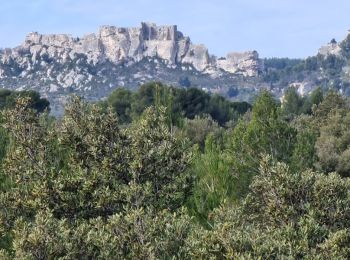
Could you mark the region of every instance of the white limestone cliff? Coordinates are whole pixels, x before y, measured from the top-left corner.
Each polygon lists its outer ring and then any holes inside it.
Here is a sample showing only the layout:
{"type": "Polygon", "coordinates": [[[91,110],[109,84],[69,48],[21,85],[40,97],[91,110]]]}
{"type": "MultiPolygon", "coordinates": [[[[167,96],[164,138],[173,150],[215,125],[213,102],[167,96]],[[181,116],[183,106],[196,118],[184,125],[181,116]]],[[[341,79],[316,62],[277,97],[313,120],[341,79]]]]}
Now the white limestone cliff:
{"type": "Polygon", "coordinates": [[[107,60],[113,63],[119,63],[123,61],[136,62],[148,57],[161,59],[166,63],[170,65],[183,64],[190,64],[197,70],[204,73],[210,71],[222,70],[234,74],[241,74],[245,76],[257,76],[261,66],[261,62],[256,51],[240,53],[229,53],[226,58],[218,59],[210,56],[207,48],[201,44],[193,44],[190,39],[177,30],[177,26],[158,26],[152,23],[142,23],[141,27],[133,28],[127,28],[112,26],[102,26],[97,34],[90,34],[81,38],[77,38],[64,34],[59,34],[43,35],[36,32],[28,34],[23,44],[17,48],[13,49],[2,55],[2,59],[6,59],[10,56],[22,63],[27,62],[22,53],[29,53],[31,57],[31,61],[35,64],[39,57],[44,57],[51,58],[63,63],[73,59],[79,54],[85,54],[89,63],[95,64],[99,62],[107,60]]]}
{"type": "Polygon", "coordinates": [[[320,55],[325,56],[333,55],[337,56],[341,56],[341,50],[342,50],[339,43],[333,42],[330,43],[326,45],[321,47],[318,52],[320,55]]]}
{"type": "Polygon", "coordinates": [[[255,51],[248,51],[250,52],[246,52],[240,53],[234,52],[227,54],[226,58],[222,58],[217,60],[217,67],[231,73],[237,73],[242,72],[244,75],[249,76],[256,76],[261,66],[261,63],[259,59],[258,53],[255,51]]]}

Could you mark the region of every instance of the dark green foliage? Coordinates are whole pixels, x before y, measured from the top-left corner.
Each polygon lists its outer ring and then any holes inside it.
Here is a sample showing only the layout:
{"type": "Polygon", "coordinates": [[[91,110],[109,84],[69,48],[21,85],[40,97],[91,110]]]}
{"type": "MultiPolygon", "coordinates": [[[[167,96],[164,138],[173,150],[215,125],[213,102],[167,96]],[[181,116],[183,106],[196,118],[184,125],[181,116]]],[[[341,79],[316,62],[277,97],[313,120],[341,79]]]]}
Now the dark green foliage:
{"type": "Polygon", "coordinates": [[[288,117],[292,117],[294,115],[299,115],[302,111],[304,101],[302,97],[300,96],[295,88],[291,87],[290,87],[286,89],[284,93],[284,98],[282,108],[283,113],[288,117]]]}
{"type": "Polygon", "coordinates": [[[329,91],[322,102],[317,106],[315,107],[313,112],[317,120],[321,121],[325,119],[332,110],[334,110],[348,107],[347,101],[346,101],[345,97],[338,93],[334,91],[329,91]]]}
{"type": "Polygon", "coordinates": [[[348,131],[349,111],[347,100],[339,94],[333,91],[329,91],[322,102],[323,97],[319,91],[316,89],[309,99],[316,103],[313,106],[313,115],[308,117],[301,116],[293,122],[294,127],[298,130],[297,141],[294,152],[292,166],[300,170],[315,168],[320,171],[327,173],[335,171],[343,176],[348,176],[350,168],[348,165],[349,158],[348,145],[350,144],[348,131]]]}
{"type": "Polygon", "coordinates": [[[14,259],[55,259],[59,258],[68,259],[169,259],[174,257],[178,259],[182,259],[187,256],[184,245],[191,230],[191,223],[190,219],[183,210],[176,214],[165,210],[156,213],[149,210],[139,209],[130,209],[124,214],[116,214],[110,217],[105,222],[100,218],[95,219],[88,222],[80,222],[73,228],[67,221],[54,218],[49,212],[39,212],[36,216],[34,221],[30,223],[22,221],[18,221],[14,230],[15,238],[14,250],[15,252],[14,259]]]}
{"type": "Polygon", "coordinates": [[[178,134],[183,138],[187,138],[192,145],[197,144],[202,152],[205,145],[205,140],[211,135],[217,143],[222,143],[223,141],[224,129],[219,126],[217,122],[213,120],[210,116],[205,116],[201,117],[197,116],[193,119],[184,119],[182,128],[178,130],[178,134]]]}
{"type": "Polygon", "coordinates": [[[232,201],[236,200],[235,186],[236,178],[231,172],[231,160],[230,155],[227,151],[223,151],[221,147],[217,144],[212,136],[208,136],[205,143],[205,148],[203,153],[197,151],[191,172],[196,178],[195,184],[193,190],[193,194],[187,203],[191,213],[205,226],[210,226],[210,220],[208,218],[213,209],[217,208],[227,200],[232,201]]]}
{"type": "Polygon", "coordinates": [[[107,100],[107,105],[111,106],[118,115],[121,123],[128,123],[139,118],[143,111],[150,106],[163,106],[167,107],[167,115],[172,124],[177,125],[181,125],[181,116],[192,120],[197,116],[209,115],[222,126],[230,120],[236,120],[238,116],[243,114],[252,107],[246,102],[231,102],[218,95],[212,96],[205,92],[196,88],[180,89],[166,86],[160,83],[148,83],[140,87],[137,92],[131,92],[125,89],[118,89],[113,92],[107,100]]]}
{"type": "Polygon", "coordinates": [[[350,238],[348,217],[350,217],[349,194],[350,183],[348,179],[343,179],[334,173],[328,176],[308,171],[303,173],[291,172],[285,164],[272,164],[269,158],[264,157],[261,163],[259,174],[255,177],[251,187],[251,192],[240,206],[226,206],[215,211],[213,215],[214,222],[212,230],[194,230],[192,237],[188,241],[189,253],[192,258],[205,259],[304,259],[348,259],[350,255],[349,243],[350,238]]]}
{"type": "Polygon", "coordinates": [[[217,121],[220,125],[224,125],[227,122],[231,120],[237,120],[240,114],[243,114],[251,108],[250,106],[245,106],[246,103],[237,104],[228,102],[227,101],[224,97],[217,95],[215,95],[211,97],[208,108],[208,114],[217,121]],[[235,108],[236,107],[239,109],[235,110],[235,108]]]}
{"type": "Polygon", "coordinates": [[[260,158],[262,154],[269,154],[275,159],[279,161],[289,162],[293,152],[296,135],[296,131],[285,122],[280,115],[277,103],[269,92],[264,91],[257,99],[253,107],[251,118],[248,122],[242,120],[233,131],[230,149],[232,153],[233,165],[233,169],[237,179],[237,183],[235,188],[237,193],[242,195],[247,192],[247,188],[253,176],[258,173],[260,158]]]}
{"type": "MultiPolygon", "coordinates": [[[[22,193],[8,193],[20,203],[30,204],[36,209],[43,207],[52,210],[55,217],[78,218],[88,218],[109,215],[119,211],[130,199],[126,193],[129,186],[140,193],[139,202],[132,202],[137,206],[151,205],[156,208],[178,208],[186,198],[190,184],[190,178],[184,174],[190,156],[184,143],[173,137],[165,123],[164,110],[147,109],[141,119],[131,128],[127,130],[119,129],[116,115],[111,112],[102,113],[100,108],[88,105],[78,99],[74,99],[67,108],[62,123],[51,128],[43,123],[43,120],[30,109],[27,103],[18,105],[17,109],[6,114],[7,121],[5,127],[9,130],[13,140],[13,146],[5,164],[5,171],[21,189],[21,185],[26,185],[27,193],[24,198],[22,193]],[[22,182],[23,178],[31,180],[30,187],[22,182]],[[23,177],[22,168],[28,169],[23,177]],[[29,128],[31,135],[25,134],[29,128]],[[42,193],[38,193],[39,186],[42,193]]],[[[16,205],[12,205],[16,211],[24,207],[16,205]]]]}
{"type": "Polygon", "coordinates": [[[263,79],[265,82],[272,83],[270,84],[276,83],[282,80],[286,80],[288,82],[291,75],[301,73],[303,68],[303,60],[299,59],[277,58],[271,58],[269,59],[264,59],[264,68],[263,79]]]}
{"type": "Polygon", "coordinates": [[[49,102],[46,98],[41,98],[39,93],[35,91],[30,90],[20,91],[13,91],[5,89],[0,89],[0,110],[6,109],[14,107],[17,99],[26,97],[30,98],[30,103],[31,101],[30,107],[40,113],[45,111],[45,109],[49,109],[49,102]]]}
{"type": "Polygon", "coordinates": [[[308,72],[314,71],[318,69],[318,62],[317,57],[313,56],[314,57],[308,57],[305,61],[305,70],[310,71],[308,72]]]}
{"type": "MultiPolygon", "coordinates": [[[[11,146],[5,161],[4,170],[5,176],[11,180],[11,187],[0,194],[0,206],[6,211],[0,211],[0,219],[5,220],[4,229],[11,233],[19,220],[30,227],[33,219],[39,218],[42,211],[51,216],[48,221],[55,223],[66,223],[68,229],[79,230],[80,226],[96,220],[103,221],[114,214],[123,214],[127,208],[138,210],[147,207],[150,211],[175,210],[182,206],[187,199],[192,183],[191,178],[185,171],[192,155],[184,142],[175,138],[171,133],[165,121],[165,108],[148,108],[135,126],[125,130],[120,130],[116,115],[109,110],[106,114],[96,105],[91,106],[75,97],[67,107],[63,120],[51,126],[45,118],[31,109],[31,103],[26,99],[19,100],[15,109],[4,112],[5,126],[11,137],[11,146]]],[[[17,239],[21,239],[23,234],[18,236],[14,233],[14,249],[18,244],[17,239]]],[[[44,249],[42,244],[38,249],[42,255],[44,249]]],[[[51,257],[54,252],[45,252],[51,257]]]]}
{"type": "Polygon", "coordinates": [[[227,93],[228,97],[232,98],[233,97],[237,96],[239,92],[238,88],[233,87],[229,89],[227,93]]]}
{"type": "Polygon", "coordinates": [[[234,110],[238,112],[238,114],[242,115],[248,111],[251,110],[252,106],[247,102],[232,102],[231,105],[234,110]]]}
{"type": "Polygon", "coordinates": [[[132,97],[133,99],[132,92],[126,89],[118,89],[114,91],[113,91],[111,95],[108,97],[107,102],[109,106],[111,106],[117,115],[120,121],[124,123],[131,123],[132,118],[131,117],[131,112],[132,114],[131,107],[133,102],[132,97]]]}
{"type": "Polygon", "coordinates": [[[179,82],[180,86],[187,88],[189,88],[191,86],[191,82],[188,77],[183,77],[179,79],[179,82]]]}
{"type": "Polygon", "coordinates": [[[323,91],[318,87],[307,96],[301,97],[297,91],[294,87],[290,87],[285,90],[282,105],[282,112],[286,119],[291,120],[296,116],[302,114],[312,114],[312,107],[319,105],[323,100],[323,91]]]}
{"type": "Polygon", "coordinates": [[[133,103],[133,111],[136,116],[137,116],[141,115],[144,110],[148,107],[152,105],[156,105],[157,102],[159,103],[157,105],[161,105],[160,103],[161,99],[166,102],[167,94],[170,89],[164,88],[162,84],[160,83],[150,83],[140,86],[140,87],[138,91],[135,95],[135,103],[133,103]]]}
{"type": "Polygon", "coordinates": [[[320,134],[316,142],[315,148],[316,148],[318,160],[316,164],[316,168],[324,172],[333,172],[335,171],[344,176],[350,177],[350,152],[349,148],[350,142],[350,134],[349,130],[350,118],[350,112],[343,110],[334,110],[328,114],[328,118],[323,122],[323,124],[319,130],[320,134]]]}
{"type": "MultiPolygon", "coordinates": [[[[132,183],[135,183],[141,191],[149,189],[147,196],[141,206],[147,205],[157,208],[161,208],[175,209],[181,207],[189,194],[191,186],[191,177],[185,173],[191,156],[185,141],[176,139],[165,123],[165,108],[160,108],[157,110],[151,107],[146,110],[140,121],[136,122],[131,129],[129,137],[131,141],[130,152],[130,166],[129,170],[132,175],[132,183]]],[[[141,198],[135,194],[135,202],[141,198]]]]}
{"type": "MultiPolygon", "coordinates": [[[[310,96],[308,98],[308,105],[311,106],[311,110],[314,105],[316,106],[320,104],[323,101],[324,97],[323,92],[321,88],[316,88],[315,90],[311,92],[310,96]]],[[[309,113],[309,110],[303,110],[307,113],[309,113]]]]}
{"type": "Polygon", "coordinates": [[[193,119],[196,115],[200,115],[207,114],[209,115],[222,126],[228,121],[237,119],[238,115],[242,115],[252,107],[246,102],[229,102],[224,98],[218,95],[211,96],[203,91],[196,89],[192,88],[185,91],[181,90],[178,95],[174,99],[174,103],[179,105],[179,107],[175,109],[182,112],[180,113],[189,119],[193,119]]]}
{"type": "MultiPolygon", "coordinates": [[[[16,101],[20,98],[26,97],[30,99],[30,107],[34,109],[38,113],[44,112],[45,110],[49,110],[49,103],[47,99],[40,97],[39,93],[32,91],[13,91],[5,89],[0,89],[0,110],[15,108],[16,101]]],[[[9,148],[10,143],[10,139],[8,134],[6,130],[0,125],[0,198],[2,195],[1,193],[7,191],[11,186],[11,176],[5,175],[3,167],[4,163],[4,159],[6,155],[9,148]]],[[[11,241],[11,237],[9,233],[5,232],[6,221],[4,217],[2,219],[0,216],[0,248],[6,248],[10,247],[11,241]]],[[[3,116],[1,113],[0,118],[0,122],[3,123],[3,116]]],[[[0,257],[1,259],[1,252],[0,257]]]]}
{"type": "MultiPolygon", "coordinates": [[[[41,113],[45,111],[45,110],[49,110],[49,102],[44,98],[40,97],[39,93],[32,91],[13,91],[5,89],[0,89],[0,111],[7,109],[15,108],[16,100],[20,98],[26,97],[30,99],[30,107],[34,109],[36,112],[41,113]]],[[[0,191],[5,189],[9,186],[8,182],[9,182],[7,178],[3,175],[3,160],[7,152],[10,141],[8,134],[2,126],[0,126],[0,191]]],[[[0,122],[3,122],[3,117],[4,116],[0,115],[0,122]]]]}
{"type": "Polygon", "coordinates": [[[315,145],[318,135],[318,130],[314,128],[313,121],[313,117],[308,115],[301,115],[292,121],[292,126],[297,130],[296,143],[295,142],[293,153],[290,164],[291,168],[295,171],[303,171],[309,169],[314,169],[314,164],[317,158],[315,145]]]}
{"type": "Polygon", "coordinates": [[[189,90],[185,91],[181,91],[175,100],[177,104],[178,104],[182,107],[180,108],[182,111],[184,116],[188,118],[192,119],[197,115],[198,115],[202,112],[207,112],[206,110],[209,104],[209,102],[210,96],[206,93],[198,89],[194,88],[190,88],[189,90]]]}
{"type": "Polygon", "coordinates": [[[0,192],[6,189],[8,185],[7,182],[7,178],[4,176],[2,167],[3,165],[3,159],[5,158],[10,141],[7,132],[1,126],[0,128],[0,192]]]}
{"type": "Polygon", "coordinates": [[[300,64],[302,60],[298,59],[279,58],[270,58],[268,59],[264,59],[264,64],[266,68],[271,68],[281,70],[294,67],[299,64],[300,64]]]}
{"type": "Polygon", "coordinates": [[[346,63],[346,61],[342,58],[335,55],[329,55],[325,57],[321,57],[318,62],[319,62],[319,66],[325,71],[328,77],[333,77],[339,75],[339,73],[341,73],[343,68],[346,63]]]}
{"type": "Polygon", "coordinates": [[[141,92],[130,92],[120,88],[102,105],[91,105],[76,97],[69,102],[62,119],[55,120],[33,108],[33,102],[28,97],[19,99],[2,113],[2,125],[0,139],[5,145],[0,155],[5,157],[2,161],[0,171],[0,259],[350,259],[350,225],[349,135],[350,113],[347,100],[333,91],[324,96],[319,88],[308,97],[300,97],[294,89],[287,90],[285,103],[281,106],[270,93],[263,91],[257,98],[251,111],[238,119],[250,106],[245,103],[231,103],[218,96],[211,96],[197,89],[182,90],[155,84],[142,86],[141,92]]]}

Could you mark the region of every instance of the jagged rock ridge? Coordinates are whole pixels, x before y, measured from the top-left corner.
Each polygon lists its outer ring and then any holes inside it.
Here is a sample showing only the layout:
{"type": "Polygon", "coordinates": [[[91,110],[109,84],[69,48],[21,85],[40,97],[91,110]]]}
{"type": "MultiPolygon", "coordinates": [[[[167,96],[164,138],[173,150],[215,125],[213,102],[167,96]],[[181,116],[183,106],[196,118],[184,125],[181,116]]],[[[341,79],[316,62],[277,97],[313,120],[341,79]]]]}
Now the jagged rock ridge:
{"type": "Polygon", "coordinates": [[[257,51],[253,51],[241,53],[229,53],[226,58],[222,58],[218,59],[214,56],[209,55],[208,50],[204,45],[198,45],[191,43],[190,38],[185,36],[177,30],[177,26],[159,26],[149,23],[142,23],[140,28],[123,28],[112,26],[102,26],[97,34],[89,34],[80,39],[64,34],[43,35],[35,32],[29,34],[22,45],[14,49],[7,49],[2,56],[2,60],[6,61],[11,57],[18,61],[23,67],[28,60],[22,55],[25,53],[29,55],[33,64],[40,57],[52,58],[62,63],[69,61],[74,59],[75,55],[80,54],[86,55],[89,63],[95,64],[107,60],[113,63],[128,62],[138,62],[146,57],[156,57],[162,59],[169,65],[184,64],[190,64],[197,70],[206,73],[210,73],[216,70],[222,70],[233,74],[237,73],[246,76],[256,76],[262,64],[259,59],[257,51]]]}
{"type": "Polygon", "coordinates": [[[208,49],[202,44],[197,45],[192,43],[189,37],[185,36],[177,30],[177,26],[158,26],[152,23],[142,23],[140,28],[126,28],[111,26],[102,26],[98,32],[80,38],[65,34],[55,34],[45,35],[34,32],[28,34],[23,43],[18,47],[0,50],[0,87],[19,90],[26,89],[34,89],[50,99],[52,107],[59,106],[54,111],[62,112],[62,103],[69,93],[77,93],[91,99],[97,99],[108,95],[114,87],[123,86],[132,88],[149,81],[162,81],[167,84],[178,85],[179,79],[184,78],[190,78],[193,86],[204,88],[220,88],[231,86],[236,79],[247,78],[255,78],[262,69],[262,63],[256,51],[252,51],[241,53],[230,53],[224,58],[218,58],[209,54],[208,49]]]}

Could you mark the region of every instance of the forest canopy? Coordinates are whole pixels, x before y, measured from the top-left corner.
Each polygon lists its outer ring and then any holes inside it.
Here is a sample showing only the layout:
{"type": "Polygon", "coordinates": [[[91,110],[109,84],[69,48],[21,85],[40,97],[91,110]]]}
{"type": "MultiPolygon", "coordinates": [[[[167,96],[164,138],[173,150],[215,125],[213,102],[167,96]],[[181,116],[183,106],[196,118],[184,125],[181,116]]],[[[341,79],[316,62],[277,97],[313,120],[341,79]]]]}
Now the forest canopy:
{"type": "Polygon", "coordinates": [[[27,95],[5,91],[0,92],[1,109],[0,214],[0,259],[255,259],[303,259],[350,259],[350,173],[350,137],[348,126],[350,111],[348,100],[336,92],[330,91],[326,93],[317,88],[310,96],[301,97],[293,88],[288,90],[283,101],[279,102],[268,91],[262,91],[253,104],[231,102],[219,96],[213,96],[196,89],[181,90],[154,83],[143,86],[135,93],[122,88],[113,92],[105,101],[92,104],[74,95],[67,104],[63,118],[54,119],[48,113],[48,103],[37,94],[31,93],[27,95]]]}

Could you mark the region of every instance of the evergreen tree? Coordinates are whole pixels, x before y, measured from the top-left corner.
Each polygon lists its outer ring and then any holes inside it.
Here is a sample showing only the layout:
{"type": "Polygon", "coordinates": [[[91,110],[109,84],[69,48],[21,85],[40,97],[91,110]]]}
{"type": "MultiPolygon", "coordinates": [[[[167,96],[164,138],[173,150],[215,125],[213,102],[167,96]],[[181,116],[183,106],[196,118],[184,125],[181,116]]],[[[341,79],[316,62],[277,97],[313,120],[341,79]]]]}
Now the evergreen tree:
{"type": "Polygon", "coordinates": [[[281,117],[278,105],[270,93],[263,91],[257,99],[252,110],[251,119],[247,122],[241,120],[232,133],[232,139],[230,147],[233,163],[233,169],[236,180],[235,191],[242,195],[247,193],[249,185],[253,176],[259,172],[259,163],[260,159],[263,154],[270,154],[276,160],[289,162],[294,148],[296,131],[285,122],[281,117]]]}
{"type": "MultiPolygon", "coordinates": [[[[8,131],[11,139],[11,146],[5,160],[4,171],[5,177],[11,181],[11,187],[0,193],[0,227],[4,229],[6,241],[5,247],[11,250],[11,236],[13,236],[13,248],[16,252],[16,257],[53,258],[63,255],[70,256],[69,241],[64,244],[65,234],[73,232],[83,232],[77,234],[79,239],[86,240],[89,232],[84,233],[84,229],[95,229],[93,223],[100,225],[107,225],[107,220],[114,217],[127,218],[125,214],[136,214],[146,208],[150,219],[155,218],[160,210],[175,211],[183,205],[189,195],[192,184],[191,178],[187,173],[187,167],[191,158],[191,154],[186,143],[175,138],[166,124],[163,107],[157,109],[151,108],[147,109],[139,122],[129,129],[120,129],[116,115],[110,110],[104,113],[98,105],[90,105],[78,98],[73,98],[66,108],[64,118],[51,126],[45,115],[40,115],[33,110],[28,99],[20,99],[15,108],[4,113],[5,127],[8,131]],[[64,234],[56,234],[55,227],[60,228],[64,234]]],[[[150,249],[150,245],[144,244],[145,249],[150,249]]],[[[83,252],[89,248],[83,248],[83,252]]]]}

